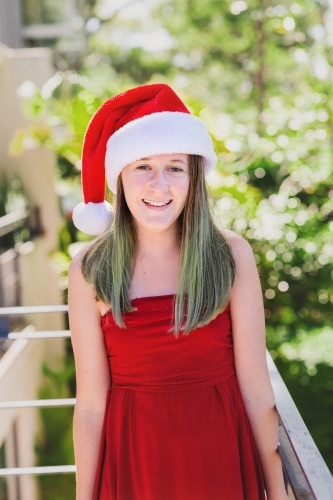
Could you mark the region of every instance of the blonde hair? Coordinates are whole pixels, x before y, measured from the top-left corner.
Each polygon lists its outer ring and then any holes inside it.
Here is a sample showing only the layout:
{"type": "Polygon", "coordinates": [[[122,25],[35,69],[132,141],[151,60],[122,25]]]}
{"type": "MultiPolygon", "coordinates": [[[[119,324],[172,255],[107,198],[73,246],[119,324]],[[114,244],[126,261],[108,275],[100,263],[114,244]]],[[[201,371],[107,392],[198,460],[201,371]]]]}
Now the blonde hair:
{"type": "MultiPolygon", "coordinates": [[[[177,338],[181,330],[185,334],[196,328],[207,324],[224,310],[229,301],[231,289],[235,278],[235,263],[229,244],[214,222],[210,211],[208,191],[204,175],[202,156],[190,155],[190,181],[188,194],[184,208],[177,220],[177,236],[180,247],[180,267],[177,292],[174,299],[173,310],[173,324],[171,330],[177,338]]],[[[86,281],[94,286],[97,299],[111,306],[113,317],[119,327],[126,328],[122,315],[125,312],[132,312],[136,310],[131,304],[129,293],[137,241],[136,232],[131,213],[127,205],[120,174],[118,178],[115,216],[108,231],[88,246],[82,261],[82,272],[86,281]]]]}

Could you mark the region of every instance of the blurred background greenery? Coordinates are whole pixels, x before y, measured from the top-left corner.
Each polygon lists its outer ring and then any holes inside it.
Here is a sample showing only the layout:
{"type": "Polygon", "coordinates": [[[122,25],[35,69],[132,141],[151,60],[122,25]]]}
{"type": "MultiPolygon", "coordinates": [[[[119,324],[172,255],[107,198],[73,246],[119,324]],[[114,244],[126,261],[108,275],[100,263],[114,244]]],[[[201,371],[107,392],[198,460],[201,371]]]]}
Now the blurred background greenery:
{"type": "MultiPolygon", "coordinates": [[[[218,157],[217,169],[208,178],[213,201],[212,206],[220,227],[228,227],[244,236],[252,244],[262,281],[267,329],[267,345],[305,422],[331,471],[333,471],[333,315],[333,168],[332,145],[333,121],[333,2],[329,0],[298,1],[218,0],[81,0],[76,2],[70,32],[62,37],[26,38],[26,46],[49,46],[53,48],[56,73],[40,90],[27,82],[20,89],[26,111],[33,120],[30,129],[17,131],[11,145],[13,155],[42,144],[56,152],[58,163],[55,186],[61,199],[65,222],[60,235],[60,250],[56,256],[61,274],[61,287],[66,290],[66,274],[72,245],[87,238],[71,224],[71,211],[80,198],[80,157],[85,128],[94,112],[106,99],[132,86],[152,82],[170,83],[193,113],[205,121],[213,139],[218,157]]],[[[25,24],[58,23],[68,14],[65,0],[23,0],[25,24]]]]}

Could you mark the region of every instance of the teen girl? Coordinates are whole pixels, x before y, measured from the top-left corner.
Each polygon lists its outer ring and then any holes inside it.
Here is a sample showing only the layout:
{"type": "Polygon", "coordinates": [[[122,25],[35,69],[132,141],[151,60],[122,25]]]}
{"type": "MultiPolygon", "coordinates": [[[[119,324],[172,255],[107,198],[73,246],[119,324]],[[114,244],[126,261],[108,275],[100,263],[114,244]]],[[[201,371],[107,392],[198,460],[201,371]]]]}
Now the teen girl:
{"type": "Polygon", "coordinates": [[[74,436],[77,473],[77,500],[265,500],[287,500],[278,450],[277,415],[265,359],[265,332],[262,296],[258,274],[250,245],[234,232],[216,228],[210,213],[205,176],[215,165],[217,159],[204,123],[192,115],[171,88],[161,83],[132,89],[107,101],[96,113],[89,124],[84,142],[82,176],[84,200],[74,211],[74,222],[82,231],[99,236],[74,258],[69,271],[69,311],[77,377],[77,398],[74,420],[74,436]],[[115,211],[105,200],[105,177],[116,198],[115,211]]]}

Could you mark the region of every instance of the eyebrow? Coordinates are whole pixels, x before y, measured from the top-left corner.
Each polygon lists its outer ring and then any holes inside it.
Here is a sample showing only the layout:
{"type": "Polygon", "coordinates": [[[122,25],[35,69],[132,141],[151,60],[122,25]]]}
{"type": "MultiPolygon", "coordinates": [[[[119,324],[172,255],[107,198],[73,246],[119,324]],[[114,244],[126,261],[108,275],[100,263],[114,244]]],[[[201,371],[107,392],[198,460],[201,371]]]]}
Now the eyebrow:
{"type": "MultiPolygon", "coordinates": [[[[173,159],[169,161],[172,162],[179,162],[185,164],[183,165],[187,165],[187,164],[184,160],[178,159],[173,159]]],[[[137,161],[147,161],[151,160],[151,157],[144,157],[137,161]]]]}

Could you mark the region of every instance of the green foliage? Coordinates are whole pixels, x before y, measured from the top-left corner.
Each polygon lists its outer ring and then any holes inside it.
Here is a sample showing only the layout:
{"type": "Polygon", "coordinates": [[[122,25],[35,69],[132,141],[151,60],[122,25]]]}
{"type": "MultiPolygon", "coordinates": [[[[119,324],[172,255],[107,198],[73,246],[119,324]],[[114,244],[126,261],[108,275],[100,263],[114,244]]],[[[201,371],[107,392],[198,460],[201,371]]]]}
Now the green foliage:
{"type": "MultiPolygon", "coordinates": [[[[36,440],[35,449],[38,466],[69,465],[74,464],[74,457],[72,431],[73,408],[69,407],[62,408],[43,408],[39,410],[41,422],[41,431],[36,440]]],[[[73,389],[75,368],[72,356],[69,351],[66,356],[63,369],[56,371],[51,370],[47,365],[43,364],[43,373],[47,381],[40,390],[38,396],[41,399],[66,398],[73,397],[73,389]]],[[[38,476],[38,480],[43,500],[62,500],[65,498],[69,500],[75,500],[75,476],[72,474],[63,474],[61,475],[52,475],[38,476]]]]}
{"type": "Polygon", "coordinates": [[[331,449],[333,438],[331,419],[321,418],[319,425],[318,418],[318,411],[324,406],[328,415],[333,413],[333,352],[332,345],[333,329],[327,326],[321,329],[314,329],[310,332],[301,328],[297,330],[295,338],[291,341],[282,342],[277,348],[277,352],[273,351],[278,368],[286,383],[297,407],[311,432],[313,439],[318,443],[329,468],[333,471],[333,460],[331,449]],[[309,406],[314,409],[309,412],[309,406]]]}
{"type": "Polygon", "coordinates": [[[80,160],[81,150],[85,130],[90,119],[93,114],[103,101],[97,94],[87,78],[79,76],[73,72],[67,72],[63,74],[58,73],[49,80],[40,91],[35,89],[26,102],[25,109],[28,116],[38,122],[24,131],[19,129],[11,142],[11,154],[18,154],[27,149],[45,145],[58,153],[60,170],[64,178],[78,177],[78,170],[74,168],[80,160]]]}
{"type": "Polygon", "coordinates": [[[331,348],[333,333],[333,329],[329,327],[325,327],[322,329],[315,329],[309,333],[307,331],[300,329],[297,332],[296,338],[292,341],[284,343],[279,347],[278,352],[285,358],[292,361],[302,361],[309,372],[314,376],[316,372],[316,366],[320,364],[326,365],[333,368],[333,351],[331,348]]]}
{"type": "MultiPolygon", "coordinates": [[[[10,213],[26,208],[28,205],[28,198],[20,180],[16,175],[9,176],[3,170],[0,174],[0,218],[10,213]]],[[[30,234],[26,223],[22,226],[18,226],[15,231],[3,235],[1,239],[1,245],[2,249],[12,248],[17,243],[24,242],[28,239],[30,234]]]]}
{"type": "Polygon", "coordinates": [[[25,24],[58,23],[63,22],[66,17],[66,4],[64,0],[56,2],[52,0],[25,0],[22,5],[23,15],[24,20],[25,24]]]}

